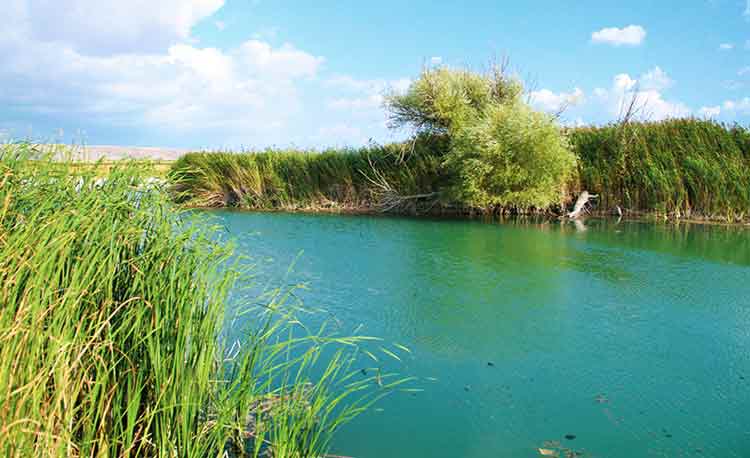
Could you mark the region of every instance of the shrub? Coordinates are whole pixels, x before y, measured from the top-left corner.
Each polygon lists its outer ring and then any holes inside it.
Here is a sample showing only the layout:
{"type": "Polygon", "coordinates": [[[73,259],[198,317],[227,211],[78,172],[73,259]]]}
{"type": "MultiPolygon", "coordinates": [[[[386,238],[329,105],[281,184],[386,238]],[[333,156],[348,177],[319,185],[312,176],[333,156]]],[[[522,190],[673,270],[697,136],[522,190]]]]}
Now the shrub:
{"type": "Polygon", "coordinates": [[[449,191],[449,197],[466,206],[484,208],[493,206],[512,207],[525,209],[530,207],[545,208],[560,201],[564,193],[564,185],[569,179],[575,167],[575,157],[568,147],[564,134],[551,116],[533,111],[522,98],[523,86],[517,79],[508,76],[498,67],[484,75],[465,70],[441,67],[433,69],[426,69],[404,94],[393,94],[386,98],[386,107],[390,113],[391,127],[412,126],[417,132],[444,133],[450,138],[451,146],[442,165],[453,179],[449,191]]]}
{"type": "Polygon", "coordinates": [[[473,207],[484,208],[493,206],[543,209],[560,202],[565,193],[564,186],[575,165],[575,158],[568,148],[567,141],[547,115],[533,111],[523,104],[515,105],[497,105],[486,109],[482,122],[470,124],[456,132],[453,147],[447,157],[445,165],[456,172],[459,178],[452,187],[452,195],[454,199],[473,207]]]}

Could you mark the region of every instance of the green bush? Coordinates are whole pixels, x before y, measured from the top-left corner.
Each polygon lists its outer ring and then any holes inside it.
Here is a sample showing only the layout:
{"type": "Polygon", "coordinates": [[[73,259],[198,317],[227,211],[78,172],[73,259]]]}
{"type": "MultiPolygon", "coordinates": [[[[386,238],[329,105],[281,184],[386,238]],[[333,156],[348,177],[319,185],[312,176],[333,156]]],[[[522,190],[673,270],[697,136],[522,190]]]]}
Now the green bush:
{"type": "Polygon", "coordinates": [[[452,183],[448,191],[449,199],[468,207],[484,209],[494,207],[525,209],[532,207],[543,209],[560,202],[564,195],[564,187],[575,168],[575,159],[560,128],[551,116],[532,110],[522,98],[523,89],[521,83],[496,69],[485,75],[441,67],[434,69],[426,69],[404,94],[393,94],[386,98],[386,106],[390,113],[391,125],[395,127],[411,126],[418,132],[435,132],[447,134],[451,144],[442,164],[452,183]]]}
{"type": "Polygon", "coordinates": [[[451,169],[460,177],[453,185],[452,192],[454,199],[472,207],[483,208],[499,206],[504,207],[545,209],[552,204],[560,203],[565,192],[564,185],[575,165],[575,160],[557,126],[549,120],[547,115],[532,111],[524,105],[499,105],[486,109],[482,123],[475,123],[457,131],[452,148],[446,159],[445,165],[451,169]]]}

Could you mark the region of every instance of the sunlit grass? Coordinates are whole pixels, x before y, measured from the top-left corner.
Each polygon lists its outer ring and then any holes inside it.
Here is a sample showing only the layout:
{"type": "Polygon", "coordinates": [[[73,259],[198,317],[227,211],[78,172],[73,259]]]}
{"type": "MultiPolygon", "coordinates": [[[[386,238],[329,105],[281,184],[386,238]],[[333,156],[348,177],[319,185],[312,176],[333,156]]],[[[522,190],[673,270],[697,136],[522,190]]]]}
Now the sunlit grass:
{"type": "Polygon", "coordinates": [[[739,126],[727,127],[712,121],[692,119],[677,119],[660,122],[643,123],[574,129],[570,132],[572,144],[579,157],[580,181],[579,187],[599,195],[599,206],[610,209],[616,206],[636,211],[704,217],[719,217],[731,220],[745,218],[750,212],[750,131],[739,126]]]}
{"type": "Polygon", "coordinates": [[[231,249],[214,241],[209,225],[176,210],[159,187],[144,184],[142,167],[136,163],[113,164],[102,181],[95,168],[84,168],[44,158],[28,144],[14,144],[0,148],[0,457],[180,457],[239,456],[308,457],[324,455],[337,428],[361,412],[368,404],[397,385],[358,376],[353,366],[359,347],[367,338],[333,336],[325,326],[313,331],[301,325],[283,290],[271,295],[263,307],[244,311],[255,314],[242,342],[232,343],[220,339],[228,292],[244,273],[230,262],[231,249]]]}
{"type": "Polygon", "coordinates": [[[444,143],[441,139],[423,139],[415,143],[395,144],[354,149],[314,151],[272,150],[255,153],[194,153],[183,156],[173,164],[170,176],[179,202],[197,207],[220,207],[231,206],[254,209],[361,209],[377,205],[377,187],[372,183],[378,173],[400,194],[407,195],[434,192],[446,181],[440,166],[444,143]]]}

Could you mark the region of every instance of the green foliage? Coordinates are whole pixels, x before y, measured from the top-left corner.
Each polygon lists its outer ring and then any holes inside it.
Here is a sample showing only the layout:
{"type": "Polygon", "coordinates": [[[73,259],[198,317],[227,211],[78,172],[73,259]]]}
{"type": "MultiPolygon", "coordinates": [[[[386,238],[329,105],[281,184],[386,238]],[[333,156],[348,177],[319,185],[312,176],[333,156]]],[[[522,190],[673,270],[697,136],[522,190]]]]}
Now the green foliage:
{"type": "Polygon", "coordinates": [[[522,106],[511,109],[500,105],[486,111],[486,122],[460,130],[461,135],[449,139],[447,135],[426,134],[419,137],[412,152],[411,142],[353,150],[314,152],[270,151],[246,154],[214,153],[186,155],[173,165],[172,174],[184,202],[200,206],[235,206],[260,209],[287,208],[372,208],[374,188],[370,160],[402,194],[439,193],[442,207],[464,201],[478,207],[499,205],[544,208],[546,203],[557,203],[560,195],[567,196],[583,188],[599,196],[598,207],[607,211],[617,206],[639,212],[679,212],[683,215],[726,219],[747,217],[750,211],[750,131],[739,126],[727,127],[713,122],[693,119],[569,129],[566,136],[574,155],[569,155],[555,125],[544,116],[522,106]]]}
{"type": "Polygon", "coordinates": [[[220,207],[225,206],[258,209],[356,209],[375,206],[378,187],[373,181],[379,173],[395,190],[404,195],[438,192],[444,179],[439,166],[441,152],[446,148],[444,140],[438,137],[420,137],[414,142],[364,148],[358,150],[296,151],[267,151],[256,153],[191,153],[180,158],[173,166],[170,176],[178,201],[191,205],[205,207],[220,207]]]}
{"type": "Polygon", "coordinates": [[[451,189],[454,199],[475,208],[499,207],[532,208],[543,209],[560,202],[565,192],[564,186],[575,166],[575,159],[558,127],[547,115],[533,111],[523,104],[510,105],[496,105],[485,110],[483,121],[458,130],[455,135],[452,148],[446,159],[445,165],[451,169],[460,177],[451,189]]]}
{"type": "Polygon", "coordinates": [[[384,384],[384,390],[367,389],[376,381],[353,377],[353,352],[364,339],[306,331],[293,316],[294,309],[284,302],[292,294],[279,290],[268,297],[264,308],[243,310],[257,317],[246,341],[230,356],[220,338],[227,292],[242,272],[226,268],[230,251],[211,239],[212,227],[175,210],[161,190],[145,184],[136,164],[114,165],[103,182],[91,168],[82,170],[34,156],[29,145],[0,146],[0,457],[135,457],[190,458],[218,457],[231,450],[234,456],[258,456],[269,449],[275,458],[323,456],[332,433],[393,385],[384,384]]]}
{"type": "Polygon", "coordinates": [[[390,110],[392,126],[398,127],[409,125],[420,131],[447,133],[452,144],[443,164],[454,178],[449,197],[461,204],[473,208],[509,207],[525,209],[531,207],[546,208],[561,201],[564,194],[564,187],[575,167],[575,157],[569,149],[565,137],[552,117],[532,110],[522,99],[523,85],[497,68],[485,76],[468,71],[441,67],[436,69],[426,69],[403,95],[392,95],[386,99],[386,107],[390,110]]]}
{"type": "Polygon", "coordinates": [[[688,216],[721,217],[725,219],[742,218],[750,212],[750,135],[746,129],[736,126],[729,128],[712,121],[693,119],[675,119],[660,122],[613,125],[575,129],[570,132],[570,139],[579,157],[580,188],[598,194],[601,207],[608,209],[618,205],[624,208],[644,212],[677,213],[688,216]]]}
{"type": "Polygon", "coordinates": [[[385,106],[389,114],[391,127],[398,128],[409,126],[414,128],[419,132],[426,131],[452,134],[464,124],[477,122],[487,108],[498,105],[513,105],[519,102],[524,88],[517,80],[507,77],[500,68],[494,68],[486,76],[468,70],[439,67],[424,69],[418,79],[413,82],[405,94],[392,94],[386,97],[385,106]]]}

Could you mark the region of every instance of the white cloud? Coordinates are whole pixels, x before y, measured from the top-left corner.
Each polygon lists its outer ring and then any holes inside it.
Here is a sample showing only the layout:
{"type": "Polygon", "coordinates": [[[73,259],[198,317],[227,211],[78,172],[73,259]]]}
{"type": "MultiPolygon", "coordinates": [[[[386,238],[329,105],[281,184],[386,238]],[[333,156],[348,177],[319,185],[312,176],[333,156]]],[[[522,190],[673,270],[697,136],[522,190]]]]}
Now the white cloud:
{"type": "Polygon", "coordinates": [[[608,96],[608,92],[606,89],[602,88],[595,88],[593,92],[594,95],[597,99],[601,100],[605,100],[608,96]]]}
{"type": "Polygon", "coordinates": [[[193,25],[212,15],[223,6],[225,0],[162,0],[155,2],[148,0],[108,1],[96,0],[10,0],[11,4],[3,24],[23,31],[27,39],[35,42],[55,43],[84,54],[102,56],[117,53],[138,53],[163,51],[171,45],[188,40],[193,25]]]}
{"type": "Polygon", "coordinates": [[[576,87],[572,92],[568,93],[565,92],[555,93],[547,89],[543,89],[538,91],[532,91],[530,94],[530,101],[533,106],[544,111],[556,113],[569,107],[575,106],[583,103],[585,97],[584,93],[581,89],[576,87]]]}
{"type": "Polygon", "coordinates": [[[405,78],[394,80],[372,79],[374,80],[360,80],[347,75],[340,75],[328,79],[325,83],[328,87],[335,88],[341,91],[348,92],[348,96],[333,98],[327,102],[327,107],[338,110],[347,110],[359,113],[357,115],[372,115],[376,109],[378,116],[385,116],[381,109],[384,99],[384,95],[392,91],[399,92],[405,91],[411,83],[410,79],[405,78]]]}
{"type": "Polygon", "coordinates": [[[442,57],[438,56],[434,56],[430,58],[430,61],[431,65],[438,65],[442,64],[443,60],[442,57]]]}
{"type": "Polygon", "coordinates": [[[750,97],[745,97],[735,101],[729,100],[725,101],[722,108],[726,111],[744,114],[750,114],[750,97]]]}
{"type": "MultiPolygon", "coordinates": [[[[144,0],[107,6],[91,0],[65,0],[64,8],[49,0],[7,0],[2,9],[6,27],[0,37],[0,106],[13,106],[13,110],[0,119],[0,129],[9,129],[17,136],[45,135],[60,126],[70,133],[80,131],[81,140],[90,142],[87,131],[111,141],[119,141],[190,146],[223,146],[308,145],[334,142],[361,143],[370,138],[393,138],[386,128],[386,116],[381,107],[383,94],[390,90],[403,91],[412,83],[409,79],[357,79],[347,76],[328,78],[323,69],[325,60],[291,44],[272,45],[270,39],[248,39],[229,49],[201,46],[189,30],[202,19],[219,30],[227,25],[213,16],[225,0],[166,0],[146,9],[144,0]],[[69,23],[44,35],[44,28],[58,9],[69,23]],[[119,24],[109,29],[101,26],[116,16],[119,24]],[[90,8],[90,16],[79,13],[90,8]],[[173,15],[162,13],[166,7],[173,15]]],[[[248,37],[276,35],[275,27],[248,32],[248,37]]]]}
{"type": "Polygon", "coordinates": [[[659,91],[667,89],[673,85],[673,81],[658,65],[655,68],[642,75],[639,82],[641,90],[655,90],[659,91]]]}
{"type": "Polygon", "coordinates": [[[719,46],[719,50],[724,51],[728,51],[734,49],[735,45],[732,43],[721,43],[719,46]]]}
{"type": "Polygon", "coordinates": [[[721,113],[721,106],[713,106],[711,107],[701,107],[698,111],[699,116],[706,118],[714,118],[718,117],[721,113]]]}
{"type": "Polygon", "coordinates": [[[297,49],[290,44],[286,44],[274,50],[268,43],[256,40],[250,40],[243,43],[236,54],[238,65],[244,66],[246,71],[272,78],[288,78],[313,77],[325,59],[317,57],[297,49]]]}
{"type": "Polygon", "coordinates": [[[632,101],[635,101],[635,106],[638,110],[637,116],[643,119],[652,120],[659,120],[674,117],[688,116],[692,111],[683,103],[666,100],[661,92],[671,86],[673,82],[661,68],[657,66],[637,79],[625,73],[614,76],[611,89],[607,90],[599,88],[594,91],[599,102],[603,104],[610,116],[619,117],[623,115],[632,101]]]}
{"type": "Polygon", "coordinates": [[[235,48],[226,50],[197,46],[188,33],[190,27],[222,5],[222,0],[169,0],[138,8],[142,0],[124,3],[112,2],[102,7],[98,1],[70,0],[65,8],[47,5],[47,9],[40,7],[46,2],[13,0],[15,18],[13,34],[0,34],[0,105],[13,105],[16,111],[36,120],[40,114],[83,127],[96,123],[119,128],[143,128],[177,132],[211,131],[211,135],[222,136],[237,133],[246,137],[264,139],[281,130],[303,108],[299,85],[317,76],[324,60],[288,44],[276,47],[262,41],[248,40],[235,48]],[[90,24],[94,29],[78,31],[70,24],[44,35],[39,31],[52,14],[46,10],[58,11],[67,20],[85,30],[90,24]],[[110,30],[95,22],[116,13],[118,24],[110,30]],[[164,43],[176,42],[161,50],[155,43],[164,43]],[[98,37],[103,40],[92,44],[85,43],[98,37]],[[170,6],[170,15],[163,12],[164,5],[170,6]],[[83,14],[85,7],[91,10],[89,15],[83,14]]]}
{"type": "Polygon", "coordinates": [[[737,75],[739,76],[743,76],[747,74],[750,74],[750,66],[745,66],[738,70],[737,75]]]}
{"type": "Polygon", "coordinates": [[[631,78],[629,74],[617,74],[613,79],[613,90],[616,92],[624,92],[631,91],[635,87],[638,82],[637,80],[631,78]]]}
{"type": "Polygon", "coordinates": [[[641,25],[630,25],[623,28],[618,28],[614,27],[601,29],[592,33],[591,38],[592,42],[608,44],[616,46],[638,46],[643,42],[647,34],[646,30],[641,25]]]}

